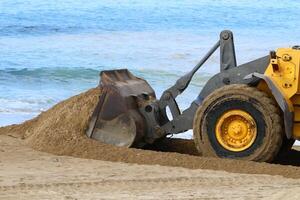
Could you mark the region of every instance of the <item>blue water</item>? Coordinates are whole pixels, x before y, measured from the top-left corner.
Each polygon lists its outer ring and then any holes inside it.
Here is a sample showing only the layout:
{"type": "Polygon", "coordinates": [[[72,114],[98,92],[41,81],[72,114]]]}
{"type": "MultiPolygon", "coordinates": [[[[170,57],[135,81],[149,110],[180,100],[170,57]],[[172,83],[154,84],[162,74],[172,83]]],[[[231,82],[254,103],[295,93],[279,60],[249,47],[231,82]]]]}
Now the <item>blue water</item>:
{"type": "MultiPolygon", "coordinates": [[[[136,75],[146,78],[160,96],[163,90],[170,86],[185,72],[192,68],[206,51],[216,42],[220,31],[224,29],[230,29],[234,32],[238,64],[266,55],[269,51],[278,47],[300,44],[300,27],[299,18],[300,2],[291,0],[285,1],[261,1],[255,0],[229,1],[216,1],[210,0],[196,1],[188,0],[184,1],[166,0],[139,1],[129,0],[112,1],[54,0],[50,1],[26,0],[0,0],[0,126],[21,122],[35,116],[60,101],[80,92],[97,85],[99,80],[99,70],[129,67],[136,75]]],[[[208,78],[219,70],[219,58],[217,53],[203,67],[196,76],[187,92],[179,98],[180,107],[185,108],[195,98],[208,78]]]]}

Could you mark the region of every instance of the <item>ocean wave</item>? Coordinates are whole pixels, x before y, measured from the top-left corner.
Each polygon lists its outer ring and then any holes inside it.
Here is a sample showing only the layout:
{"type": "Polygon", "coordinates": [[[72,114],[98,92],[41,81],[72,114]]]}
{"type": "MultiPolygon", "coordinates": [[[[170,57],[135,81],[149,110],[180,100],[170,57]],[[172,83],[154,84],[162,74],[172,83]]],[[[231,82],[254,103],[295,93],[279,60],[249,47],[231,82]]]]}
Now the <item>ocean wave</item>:
{"type": "Polygon", "coordinates": [[[90,81],[94,79],[98,78],[99,70],[84,68],[20,68],[22,69],[14,68],[7,68],[5,69],[0,70],[0,79],[8,81],[12,79],[22,80],[27,81],[30,79],[32,81],[39,79],[37,80],[47,80],[60,81],[64,82],[70,80],[90,81]]]}
{"type": "Polygon", "coordinates": [[[39,113],[46,110],[43,109],[38,109],[22,108],[13,108],[15,109],[9,108],[0,108],[0,113],[15,114],[21,113],[26,114],[27,114],[39,113]]]}
{"type": "Polygon", "coordinates": [[[42,98],[37,96],[37,97],[26,98],[26,97],[15,97],[9,96],[11,97],[1,97],[0,100],[0,105],[1,105],[0,109],[0,113],[39,113],[46,110],[47,109],[52,105],[57,102],[53,98],[49,97],[44,97],[42,98]]]}
{"type": "Polygon", "coordinates": [[[74,33],[83,32],[87,31],[91,29],[91,27],[83,27],[74,25],[70,26],[66,26],[62,25],[59,26],[55,25],[46,25],[40,24],[42,25],[35,25],[30,24],[26,25],[9,25],[0,27],[0,36],[11,36],[26,35],[30,36],[41,35],[46,35],[60,33],[74,33]]]}
{"type": "MultiPolygon", "coordinates": [[[[75,80],[86,81],[90,81],[99,80],[99,72],[106,69],[103,67],[98,69],[84,68],[69,68],[22,68],[21,69],[15,68],[8,68],[0,70],[0,79],[10,79],[14,78],[19,79],[34,79],[62,81],[75,80]]],[[[130,71],[137,76],[140,76],[151,82],[165,82],[173,83],[169,81],[175,81],[187,72],[177,71],[150,69],[131,69],[130,71]]],[[[212,75],[208,73],[196,73],[194,79],[194,84],[198,85],[207,81],[212,75]]]]}
{"type": "MultiPolygon", "coordinates": [[[[164,83],[168,85],[176,84],[174,83],[181,77],[187,73],[188,72],[183,71],[171,70],[159,70],[147,69],[143,69],[141,70],[134,70],[133,72],[138,76],[140,76],[144,78],[150,82],[152,82],[155,84],[159,84],[164,83]]],[[[196,73],[193,78],[191,83],[191,86],[202,87],[209,79],[212,75],[211,73],[207,73],[204,72],[200,73],[196,73]]]]}

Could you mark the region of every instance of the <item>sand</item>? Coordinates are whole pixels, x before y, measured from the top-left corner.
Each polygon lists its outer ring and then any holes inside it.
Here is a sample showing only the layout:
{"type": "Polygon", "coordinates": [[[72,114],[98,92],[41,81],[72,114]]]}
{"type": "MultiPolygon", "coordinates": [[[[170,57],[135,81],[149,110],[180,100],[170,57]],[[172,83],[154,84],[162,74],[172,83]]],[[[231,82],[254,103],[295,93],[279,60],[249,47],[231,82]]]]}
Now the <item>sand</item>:
{"type": "MultiPolygon", "coordinates": [[[[51,180],[40,187],[35,185],[41,184],[37,180],[24,187],[35,195],[34,191],[38,191],[49,196],[49,192],[54,191],[59,187],[67,188],[70,192],[82,187],[81,183],[77,183],[84,172],[85,168],[98,171],[96,172],[102,175],[101,168],[93,168],[93,164],[98,165],[108,165],[112,174],[116,173],[115,166],[124,166],[119,169],[125,173],[121,176],[115,175],[116,181],[111,186],[108,180],[108,187],[117,188],[121,196],[124,187],[124,191],[130,191],[136,187],[141,189],[134,190],[132,194],[141,197],[147,197],[146,191],[159,190],[157,195],[163,195],[176,193],[176,187],[172,188],[173,182],[179,188],[186,184],[186,195],[193,194],[197,195],[210,194],[206,189],[216,185],[220,186],[225,184],[223,194],[231,187],[238,187],[246,182],[251,190],[262,185],[269,184],[273,191],[263,195],[269,196],[280,187],[280,181],[291,181],[291,187],[300,190],[297,179],[300,178],[300,168],[296,166],[300,165],[300,152],[293,150],[287,157],[277,160],[275,164],[259,163],[244,161],[201,157],[190,140],[172,139],[167,139],[158,142],[147,150],[122,148],[100,143],[85,137],[85,131],[89,118],[96,104],[99,94],[99,89],[92,89],[86,92],[66,100],[62,102],[35,118],[22,124],[0,128],[0,137],[3,141],[8,143],[8,148],[1,144],[2,151],[0,159],[2,170],[0,176],[2,180],[3,187],[0,194],[14,196],[10,184],[16,187],[24,183],[18,179],[14,182],[7,181],[11,177],[7,176],[6,171],[16,164],[22,165],[17,174],[24,176],[27,175],[27,170],[37,171],[31,176],[44,179],[43,174],[52,170],[50,160],[54,158],[68,161],[61,163],[62,168],[56,169],[58,173],[63,173],[67,178],[53,175],[54,182],[59,181],[58,185],[52,184],[51,180]],[[123,177],[132,164],[143,171],[144,167],[154,170],[152,178],[159,180],[152,182],[153,187],[144,190],[142,186],[149,185],[148,180],[141,181],[134,178],[117,184],[123,177]],[[201,178],[197,174],[204,176],[208,171],[203,169],[227,171],[237,173],[233,174],[223,172],[221,180],[209,181],[214,175],[222,172],[208,172],[208,180],[202,183],[201,178]],[[169,173],[170,177],[176,177],[167,181],[159,179],[159,175],[155,176],[156,170],[164,174],[168,171],[177,171],[173,174],[169,173]],[[189,175],[177,182],[177,173],[178,167],[189,175]],[[75,180],[76,184],[70,185],[63,183],[70,179],[75,180]],[[255,175],[243,175],[239,173],[248,174],[266,174],[277,176],[255,175]],[[79,173],[72,179],[72,172],[79,173]],[[200,186],[206,187],[198,193],[200,186]],[[75,165],[69,166],[69,160],[75,165]],[[267,179],[267,183],[259,181],[267,179]],[[168,188],[165,192],[163,185],[168,188]],[[78,157],[78,158],[65,157],[67,156],[78,157]],[[11,154],[6,154],[8,149],[11,154]],[[53,189],[48,191],[48,186],[53,189]],[[11,148],[17,150],[12,152],[11,148]],[[292,164],[293,166],[281,164],[292,164]],[[256,179],[250,177],[261,177],[256,179]],[[15,147],[11,147],[11,142],[15,147]],[[34,185],[31,189],[30,184],[34,185]],[[36,151],[47,152],[42,153],[36,151]],[[285,178],[293,178],[293,180],[285,178]],[[87,166],[82,167],[77,165],[87,166]]],[[[96,180],[96,184],[83,183],[84,188],[90,188],[92,194],[105,190],[106,179],[99,179],[91,173],[85,177],[84,181],[96,180]]],[[[275,192],[279,197],[286,194],[280,189],[280,193],[275,192]]],[[[139,179],[148,174],[141,172],[139,179]]],[[[13,169],[11,176],[18,172],[13,169]]],[[[133,197],[124,193],[125,197],[133,197]]],[[[246,194],[251,196],[250,191],[246,194]]],[[[220,197],[221,193],[215,197],[220,197]]]]}
{"type": "Polygon", "coordinates": [[[251,175],[199,169],[193,170],[177,167],[166,167],[155,165],[145,165],[129,164],[118,162],[112,162],[97,160],[83,159],[65,156],[56,156],[52,154],[36,151],[24,145],[22,141],[16,139],[5,135],[0,135],[0,199],[10,200],[21,199],[35,200],[44,199],[160,199],[268,199],[282,199],[283,197],[287,199],[295,199],[299,198],[298,191],[300,187],[300,182],[295,179],[289,179],[278,176],[262,175],[251,175]],[[282,189],[283,185],[286,189],[282,189]]]}

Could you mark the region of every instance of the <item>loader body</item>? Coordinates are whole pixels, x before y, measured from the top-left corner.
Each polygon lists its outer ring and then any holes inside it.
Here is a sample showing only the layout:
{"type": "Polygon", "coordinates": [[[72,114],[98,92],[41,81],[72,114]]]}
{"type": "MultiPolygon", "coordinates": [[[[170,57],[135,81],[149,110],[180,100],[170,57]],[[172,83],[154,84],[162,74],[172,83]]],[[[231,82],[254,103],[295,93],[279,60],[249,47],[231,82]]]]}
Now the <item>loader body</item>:
{"type": "Polygon", "coordinates": [[[177,134],[193,128],[195,144],[199,151],[205,156],[212,156],[260,161],[272,161],[282,148],[283,144],[290,143],[295,139],[300,138],[300,90],[299,86],[300,60],[300,50],[298,46],[291,48],[280,48],[276,51],[271,51],[269,55],[257,59],[241,65],[237,66],[232,31],[222,31],[219,40],[190,72],[184,75],[171,87],[164,91],[161,97],[157,99],[154,91],[146,81],[133,75],[126,69],[100,72],[101,80],[100,85],[101,93],[98,104],[92,116],[87,132],[88,136],[97,140],[118,146],[133,147],[142,147],[146,144],[151,144],[158,139],[163,138],[170,134],[177,134]],[[176,97],[182,93],[188,86],[194,74],[209,58],[219,47],[220,51],[220,72],[211,77],[187,110],[181,111],[176,101],[176,97]],[[167,110],[171,111],[172,119],[168,118],[167,110]]]}

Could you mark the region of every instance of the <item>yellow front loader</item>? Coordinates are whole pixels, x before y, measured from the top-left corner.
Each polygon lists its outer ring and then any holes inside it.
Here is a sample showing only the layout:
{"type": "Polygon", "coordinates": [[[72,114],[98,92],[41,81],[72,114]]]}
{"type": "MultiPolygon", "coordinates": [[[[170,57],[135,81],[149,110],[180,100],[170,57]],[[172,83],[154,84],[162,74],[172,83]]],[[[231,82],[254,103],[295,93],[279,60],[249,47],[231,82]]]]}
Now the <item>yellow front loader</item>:
{"type": "Polygon", "coordinates": [[[98,104],[92,116],[87,132],[87,136],[103,142],[119,146],[140,148],[170,134],[177,134],[193,128],[195,145],[203,156],[208,156],[259,161],[272,161],[281,152],[290,149],[296,139],[300,139],[300,89],[299,85],[300,63],[300,47],[282,48],[270,52],[270,54],[247,63],[237,66],[232,32],[226,30],[221,32],[219,40],[190,72],[184,75],[171,87],[166,90],[158,100],[154,91],[146,81],[135,76],[125,69],[120,70],[102,71],[100,84],[101,94],[98,104]],[[197,98],[193,101],[188,109],[181,111],[177,104],[176,99],[188,86],[194,74],[209,58],[219,47],[220,51],[220,72],[212,77],[201,90],[197,98]],[[172,119],[167,116],[167,110],[171,111],[172,119]]]}

